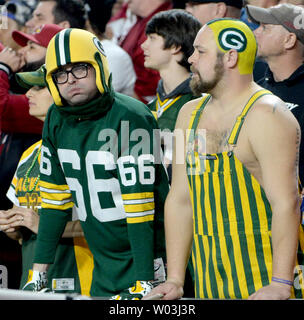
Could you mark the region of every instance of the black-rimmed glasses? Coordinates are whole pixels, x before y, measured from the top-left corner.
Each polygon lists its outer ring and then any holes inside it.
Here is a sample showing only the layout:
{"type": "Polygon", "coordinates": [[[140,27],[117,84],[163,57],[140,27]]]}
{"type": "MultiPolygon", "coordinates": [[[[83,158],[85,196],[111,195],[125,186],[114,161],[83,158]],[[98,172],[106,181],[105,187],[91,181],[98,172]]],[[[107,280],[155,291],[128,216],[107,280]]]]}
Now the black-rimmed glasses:
{"type": "Polygon", "coordinates": [[[68,80],[69,73],[70,73],[77,79],[81,79],[87,77],[88,73],[88,71],[89,67],[91,66],[85,63],[80,63],[82,64],[77,64],[73,66],[72,67],[70,70],[62,70],[58,71],[53,74],[52,75],[54,81],[58,84],[63,84],[67,82],[68,80]]]}

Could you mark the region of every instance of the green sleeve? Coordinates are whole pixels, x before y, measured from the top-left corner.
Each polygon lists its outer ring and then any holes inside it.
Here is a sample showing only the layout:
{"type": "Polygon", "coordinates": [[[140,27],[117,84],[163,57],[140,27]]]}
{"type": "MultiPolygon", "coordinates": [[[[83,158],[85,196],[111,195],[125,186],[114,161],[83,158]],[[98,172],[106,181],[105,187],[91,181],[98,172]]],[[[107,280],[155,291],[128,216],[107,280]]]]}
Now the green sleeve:
{"type": "Polygon", "coordinates": [[[40,218],[35,252],[34,263],[53,263],[55,256],[56,248],[59,241],[64,230],[66,223],[70,219],[73,205],[74,205],[70,191],[68,187],[62,170],[59,161],[56,148],[55,147],[55,135],[50,124],[56,122],[56,118],[52,117],[52,113],[49,112],[45,121],[43,132],[40,166],[40,193],[42,201],[40,213],[40,218]],[[49,121],[51,117],[53,121],[49,121]]]}
{"type": "Polygon", "coordinates": [[[160,148],[156,143],[159,132],[156,121],[150,113],[144,118],[133,118],[129,121],[130,125],[129,147],[128,151],[121,155],[118,160],[119,178],[124,206],[127,218],[128,233],[134,260],[137,280],[153,280],[154,276],[154,263],[155,253],[161,251],[160,247],[164,248],[164,238],[160,241],[156,239],[156,235],[163,234],[163,214],[164,202],[168,189],[168,180],[160,160],[159,152],[160,148]],[[160,188],[163,194],[159,194],[160,188]],[[140,128],[136,134],[133,133],[140,128]],[[144,132],[141,128],[145,128],[144,132]],[[161,177],[162,181],[158,181],[161,177]]]}

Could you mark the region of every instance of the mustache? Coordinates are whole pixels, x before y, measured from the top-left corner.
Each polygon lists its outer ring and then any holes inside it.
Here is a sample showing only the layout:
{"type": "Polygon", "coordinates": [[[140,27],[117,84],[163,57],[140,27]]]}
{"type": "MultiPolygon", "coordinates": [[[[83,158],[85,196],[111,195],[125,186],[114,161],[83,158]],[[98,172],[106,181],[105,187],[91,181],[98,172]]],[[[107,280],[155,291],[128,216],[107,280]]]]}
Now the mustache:
{"type": "Polygon", "coordinates": [[[194,73],[198,73],[198,70],[194,67],[191,65],[190,68],[191,72],[194,73]]]}

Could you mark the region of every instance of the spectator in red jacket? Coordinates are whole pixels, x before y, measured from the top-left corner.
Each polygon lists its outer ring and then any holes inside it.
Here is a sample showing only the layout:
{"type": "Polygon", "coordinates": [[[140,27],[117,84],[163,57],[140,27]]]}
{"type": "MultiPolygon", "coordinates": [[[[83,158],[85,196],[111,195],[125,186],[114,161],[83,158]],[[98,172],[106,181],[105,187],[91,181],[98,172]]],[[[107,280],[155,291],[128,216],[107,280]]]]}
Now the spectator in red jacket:
{"type": "MultiPolygon", "coordinates": [[[[172,2],[169,0],[130,0],[128,3],[128,8],[136,17],[136,22],[125,36],[122,32],[122,36],[118,40],[121,47],[128,52],[132,60],[137,78],[136,80],[134,89],[135,93],[135,97],[145,103],[146,103],[153,99],[156,93],[156,88],[160,77],[158,71],[148,69],[144,67],[144,54],[141,45],[146,39],[145,31],[146,25],[153,15],[161,11],[167,10],[172,8],[172,2]]],[[[124,18],[121,14],[118,17],[123,20],[124,18]]],[[[124,8],[125,15],[127,13],[126,7],[124,8]]]]}

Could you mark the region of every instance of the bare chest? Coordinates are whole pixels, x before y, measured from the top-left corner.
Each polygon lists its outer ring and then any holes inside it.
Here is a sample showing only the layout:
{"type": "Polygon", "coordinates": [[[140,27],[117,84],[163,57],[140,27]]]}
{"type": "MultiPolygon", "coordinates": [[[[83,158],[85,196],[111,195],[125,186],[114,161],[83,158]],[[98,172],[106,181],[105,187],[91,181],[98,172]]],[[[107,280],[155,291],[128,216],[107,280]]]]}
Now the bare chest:
{"type": "Polygon", "coordinates": [[[231,117],[227,117],[224,122],[220,120],[216,121],[212,119],[200,119],[196,133],[196,137],[200,142],[201,148],[197,149],[199,153],[215,154],[232,151],[236,157],[257,180],[262,184],[261,171],[260,166],[249,141],[247,125],[245,121],[242,127],[241,126],[236,142],[231,139],[229,140],[236,121],[236,115],[231,117]],[[203,140],[204,145],[201,144],[203,140]]]}

